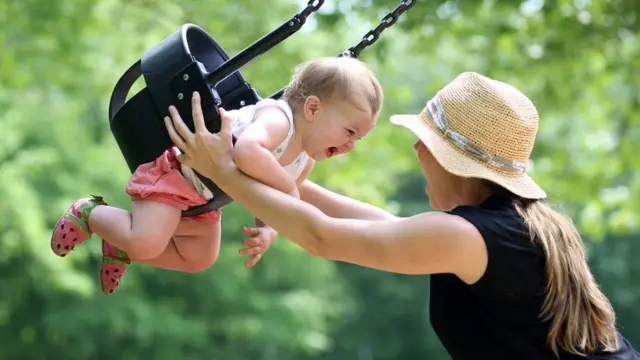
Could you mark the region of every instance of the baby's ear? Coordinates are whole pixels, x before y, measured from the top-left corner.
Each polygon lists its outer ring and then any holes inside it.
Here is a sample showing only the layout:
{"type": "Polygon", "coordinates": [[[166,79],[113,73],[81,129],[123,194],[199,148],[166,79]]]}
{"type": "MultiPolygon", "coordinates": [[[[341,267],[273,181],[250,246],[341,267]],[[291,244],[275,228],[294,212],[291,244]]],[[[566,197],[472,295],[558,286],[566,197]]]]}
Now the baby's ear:
{"type": "Polygon", "coordinates": [[[306,121],[313,121],[317,115],[318,112],[321,106],[321,101],[317,96],[314,95],[306,97],[303,109],[306,121]]]}

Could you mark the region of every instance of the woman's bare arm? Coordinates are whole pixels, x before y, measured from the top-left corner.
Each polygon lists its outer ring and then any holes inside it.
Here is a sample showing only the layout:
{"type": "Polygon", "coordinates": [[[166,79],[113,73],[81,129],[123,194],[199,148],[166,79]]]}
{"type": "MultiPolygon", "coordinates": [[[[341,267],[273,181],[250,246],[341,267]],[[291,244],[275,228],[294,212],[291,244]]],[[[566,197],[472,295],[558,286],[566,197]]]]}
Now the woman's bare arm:
{"type": "Polygon", "coordinates": [[[217,184],[237,202],[264,221],[281,234],[315,255],[332,260],[342,261],[386,271],[409,274],[455,273],[469,283],[476,282],[484,272],[487,261],[486,247],[481,236],[475,227],[460,217],[438,212],[425,213],[408,218],[395,218],[387,220],[336,219],[328,216],[317,208],[256,181],[237,171],[227,171],[213,175],[217,184]]]}
{"type": "Polygon", "coordinates": [[[211,179],[234,200],[290,240],[298,244],[312,253],[323,257],[387,271],[412,274],[454,273],[467,283],[475,283],[484,273],[488,260],[487,250],[483,238],[472,224],[457,216],[436,212],[425,213],[409,218],[386,220],[337,219],[328,216],[316,207],[257,181],[239,171],[231,156],[231,119],[221,110],[221,131],[217,134],[211,134],[206,128],[198,94],[194,92],[192,105],[195,133],[191,132],[181,118],[174,106],[170,108],[171,119],[164,119],[171,139],[183,150],[179,160],[211,179]]]}
{"type": "Polygon", "coordinates": [[[384,210],[369,204],[336,193],[326,189],[314,183],[307,179],[314,165],[314,161],[310,159],[306,167],[297,182],[300,198],[304,201],[313,205],[331,217],[338,218],[348,218],[368,220],[392,220],[397,217],[384,210]]]}
{"type": "Polygon", "coordinates": [[[312,204],[323,212],[331,217],[338,218],[347,218],[367,220],[393,220],[398,218],[388,212],[375,206],[341,195],[326,189],[306,179],[299,187],[300,198],[306,202],[312,204]]]}

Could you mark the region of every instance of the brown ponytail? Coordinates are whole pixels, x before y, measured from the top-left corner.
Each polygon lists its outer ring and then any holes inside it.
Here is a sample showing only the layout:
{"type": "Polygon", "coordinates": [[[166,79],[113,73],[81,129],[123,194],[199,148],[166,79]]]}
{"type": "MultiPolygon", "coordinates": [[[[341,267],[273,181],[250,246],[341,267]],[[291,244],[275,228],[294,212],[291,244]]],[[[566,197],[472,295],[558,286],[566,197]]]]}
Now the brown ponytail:
{"type": "Polygon", "coordinates": [[[615,325],[615,313],[610,303],[595,281],[587,264],[585,251],[579,233],[568,218],[555,210],[543,200],[533,200],[521,199],[516,201],[516,209],[525,220],[530,229],[532,240],[540,244],[545,253],[547,278],[546,298],[541,311],[541,318],[545,321],[550,321],[550,330],[547,339],[554,353],[559,357],[559,349],[578,355],[584,355],[598,349],[610,351],[618,348],[617,335],[615,325]]]}

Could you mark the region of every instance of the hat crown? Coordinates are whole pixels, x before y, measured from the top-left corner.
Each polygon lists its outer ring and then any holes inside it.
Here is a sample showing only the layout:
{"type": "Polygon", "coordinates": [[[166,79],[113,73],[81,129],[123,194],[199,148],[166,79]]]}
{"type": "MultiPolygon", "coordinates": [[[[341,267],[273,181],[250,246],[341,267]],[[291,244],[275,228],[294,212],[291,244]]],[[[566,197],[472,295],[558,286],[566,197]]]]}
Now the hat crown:
{"type": "Polygon", "coordinates": [[[527,162],[532,152],[538,128],[539,117],[536,108],[529,98],[511,85],[495,80],[473,72],[465,72],[458,76],[435,95],[442,105],[445,118],[449,129],[462,135],[475,145],[481,147],[490,155],[523,162],[527,162]]]}

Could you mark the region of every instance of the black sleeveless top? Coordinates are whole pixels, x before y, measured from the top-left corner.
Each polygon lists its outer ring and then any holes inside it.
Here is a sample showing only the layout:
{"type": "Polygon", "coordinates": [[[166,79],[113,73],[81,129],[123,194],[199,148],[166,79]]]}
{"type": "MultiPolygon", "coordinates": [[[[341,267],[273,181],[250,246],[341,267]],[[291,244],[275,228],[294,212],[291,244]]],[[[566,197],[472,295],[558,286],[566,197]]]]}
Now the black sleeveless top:
{"type": "MultiPolygon", "coordinates": [[[[484,238],[488,252],[488,265],[482,278],[473,285],[468,285],[453,274],[437,274],[431,276],[430,316],[432,325],[441,342],[454,360],[490,359],[495,360],[536,360],[557,359],[545,342],[550,325],[538,319],[544,298],[545,282],[545,261],[542,249],[531,241],[524,221],[515,210],[512,194],[500,193],[490,198],[478,207],[460,206],[448,212],[464,218],[476,227],[484,238]]],[[[583,357],[567,354],[561,354],[560,360],[578,359],[597,360],[638,360],[640,356],[619,333],[619,350],[614,353],[598,353],[583,357]]]]}

